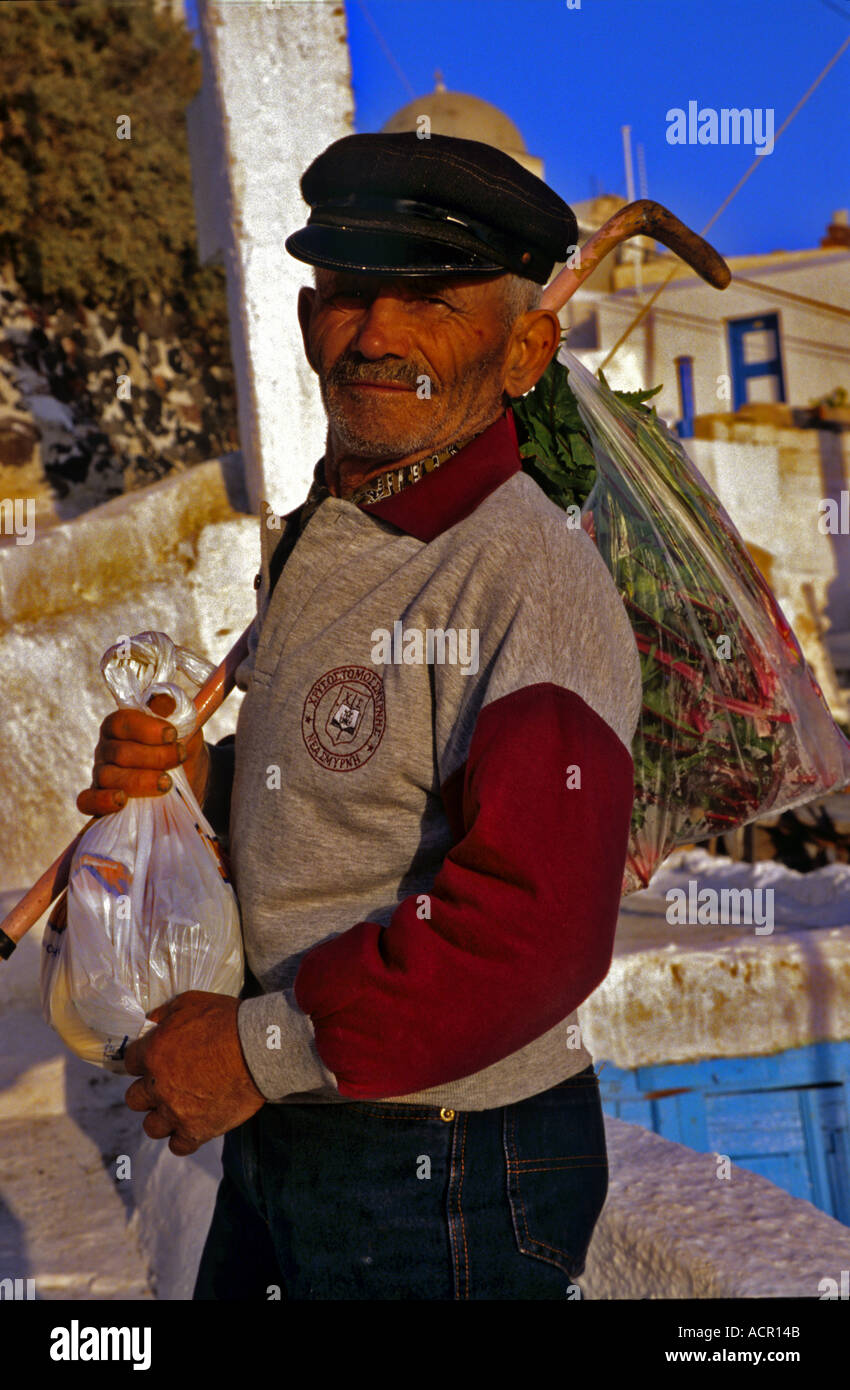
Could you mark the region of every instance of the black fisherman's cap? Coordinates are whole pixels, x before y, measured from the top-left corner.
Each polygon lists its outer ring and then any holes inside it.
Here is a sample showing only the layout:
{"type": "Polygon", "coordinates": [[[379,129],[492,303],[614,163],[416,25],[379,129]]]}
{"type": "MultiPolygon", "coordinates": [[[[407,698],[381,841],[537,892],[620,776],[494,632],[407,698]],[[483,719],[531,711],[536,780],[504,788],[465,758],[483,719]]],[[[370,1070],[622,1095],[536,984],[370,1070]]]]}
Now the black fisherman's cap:
{"type": "Polygon", "coordinates": [[[565,261],[578,236],[576,218],[570,207],[541,180],[504,152],[481,142],[434,134],[422,140],[416,132],[353,134],[336,141],[314,160],[301,179],[302,195],[312,209],[307,226],[289,236],[284,245],[294,258],[320,267],[391,275],[481,275],[510,272],[544,285],[556,262],[565,261]]]}

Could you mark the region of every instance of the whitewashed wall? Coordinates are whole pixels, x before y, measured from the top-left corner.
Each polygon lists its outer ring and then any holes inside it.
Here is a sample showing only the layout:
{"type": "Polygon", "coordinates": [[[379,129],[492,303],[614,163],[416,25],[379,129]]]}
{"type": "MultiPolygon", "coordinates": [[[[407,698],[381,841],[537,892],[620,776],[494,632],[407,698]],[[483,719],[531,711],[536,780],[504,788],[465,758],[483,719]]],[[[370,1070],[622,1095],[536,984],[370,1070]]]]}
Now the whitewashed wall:
{"type": "MultiPolygon", "coordinates": [[[[644,322],[638,326],[605,370],[611,385],[629,388],[635,383],[630,368],[633,363],[641,385],[663,383],[664,389],[653,402],[663,417],[676,420],[681,415],[674,358],[683,354],[694,357],[694,392],[696,414],[732,410],[731,400],[718,396],[718,377],[730,373],[726,322],[776,312],[779,318],[787,403],[802,407],[840,385],[850,386],[850,321],[785,300],[774,299],[733,282],[724,292],[713,289],[693,274],[686,272],[670,282],[644,322]]],[[[850,309],[850,252],[834,249],[802,252],[772,264],[749,263],[748,258],[730,258],[732,273],[789,292],[850,309]]],[[[589,367],[597,367],[657,285],[657,276],[652,282],[647,278],[641,298],[631,288],[593,297],[599,324],[599,351],[579,354],[589,367]]]]}
{"type": "Polygon", "coordinates": [[[295,260],[284,249],[285,238],[304,224],[310,211],[299,193],[300,176],[317,155],[333,141],[352,132],[353,103],[344,6],[326,3],[272,5],[254,0],[198,0],[204,76],[202,90],[188,111],[188,122],[201,259],[223,258],[227,273],[232,356],[237,384],[240,434],[250,505],[257,512],[262,498],[283,514],[304,499],[316,462],[324,452],[326,426],[317,380],[305,359],[296,313],[298,289],[312,283],[311,268],[295,260]]]}
{"type": "MultiPolygon", "coordinates": [[[[165,631],[177,642],[213,662],[219,662],[251,620],[256,608],[253,581],[259,562],[259,520],[235,510],[228,494],[228,477],[236,484],[242,467],[237,454],[225,464],[213,460],[134,493],[124,495],[37,536],[31,546],[0,546],[0,759],[5,770],[0,797],[0,889],[27,888],[80,830],[85,821],[75,807],[76,794],[89,784],[99,725],[115,704],[98,669],[102,653],[122,636],[150,629],[165,631]]],[[[212,742],[234,727],[241,694],[235,691],[206,727],[212,742]]]]}

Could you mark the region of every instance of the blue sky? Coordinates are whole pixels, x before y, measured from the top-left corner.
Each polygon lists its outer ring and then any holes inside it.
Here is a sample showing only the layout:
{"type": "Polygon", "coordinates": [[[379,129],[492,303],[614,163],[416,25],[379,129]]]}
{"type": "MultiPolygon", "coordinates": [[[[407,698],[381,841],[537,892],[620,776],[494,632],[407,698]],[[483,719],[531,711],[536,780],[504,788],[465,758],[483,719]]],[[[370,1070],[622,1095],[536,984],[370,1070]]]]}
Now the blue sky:
{"type": "MultiPolygon", "coordinates": [[[[776,130],[850,32],[850,0],[581,0],[579,9],[568,8],[567,0],[346,0],[357,131],[377,130],[399,106],[433,89],[437,67],[450,89],[469,92],[501,107],[521,129],[529,151],[544,160],[546,180],[568,201],[588,198],[596,188],[625,195],[621,125],[630,124],[634,143],[644,145],[648,192],[696,229],[702,228],[753,160],[755,149],[741,145],[670,145],[666,112],[676,107],[773,109],[776,130]]],[[[722,254],[737,254],[816,246],[834,209],[850,206],[850,149],[848,145],[849,47],[709,234],[722,254]]]]}

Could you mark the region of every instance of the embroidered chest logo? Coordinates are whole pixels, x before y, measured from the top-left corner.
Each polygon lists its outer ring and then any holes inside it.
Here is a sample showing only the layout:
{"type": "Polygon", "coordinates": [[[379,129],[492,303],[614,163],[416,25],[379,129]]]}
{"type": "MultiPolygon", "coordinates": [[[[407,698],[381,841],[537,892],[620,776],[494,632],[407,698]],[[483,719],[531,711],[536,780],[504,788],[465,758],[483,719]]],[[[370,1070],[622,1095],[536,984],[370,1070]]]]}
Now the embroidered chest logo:
{"type": "Polygon", "coordinates": [[[367,762],[380,744],[386,725],[384,690],[381,678],[373,669],[360,666],[341,666],[326,673],[315,682],[306,699],[302,715],[302,734],[307,751],[321,766],[334,771],[348,771],[358,768],[367,762]]]}

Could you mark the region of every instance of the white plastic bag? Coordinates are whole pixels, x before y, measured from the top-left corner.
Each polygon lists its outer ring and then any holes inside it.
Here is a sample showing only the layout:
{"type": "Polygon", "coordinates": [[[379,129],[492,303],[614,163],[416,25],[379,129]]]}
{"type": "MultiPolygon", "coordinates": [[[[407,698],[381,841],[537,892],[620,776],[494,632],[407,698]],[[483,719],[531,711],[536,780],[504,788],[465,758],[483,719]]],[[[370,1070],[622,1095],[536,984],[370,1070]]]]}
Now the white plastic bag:
{"type": "MultiPolygon", "coordinates": [[[[166,794],[153,798],[129,798],[123,809],[98,820],[82,838],[72,860],[67,892],[52,913],[43,938],[41,985],[43,1015],[73,1051],[89,1063],[122,1073],[126,1045],[152,1026],[145,1015],[182,992],[195,989],[237,996],[242,986],[244,966],[238,905],[213,830],[203,816],[181,767],[170,771],[173,785],[166,794]]],[[[179,670],[199,687],[214,668],[173,643],[164,633],[144,632],[107,650],[100,667],[119,706],[145,710],[152,694],[167,693],[177,704],[169,720],[182,739],[190,737],[197,723],[192,698],[173,680],[179,670]]]]}

